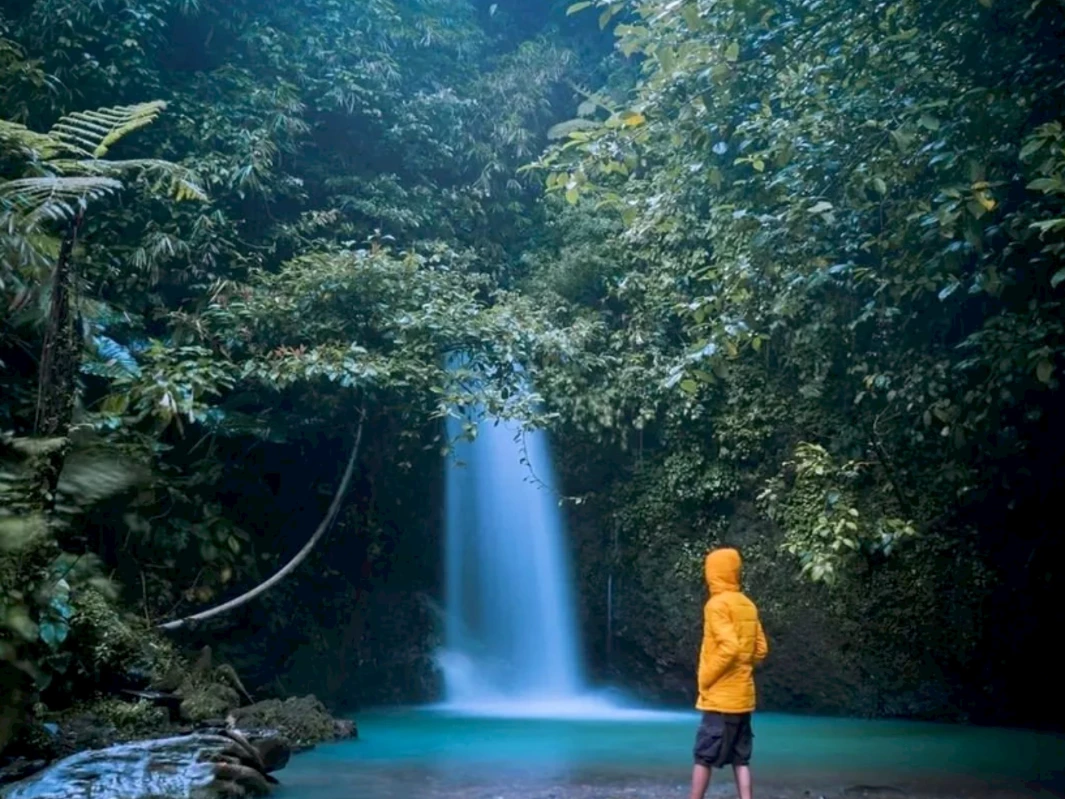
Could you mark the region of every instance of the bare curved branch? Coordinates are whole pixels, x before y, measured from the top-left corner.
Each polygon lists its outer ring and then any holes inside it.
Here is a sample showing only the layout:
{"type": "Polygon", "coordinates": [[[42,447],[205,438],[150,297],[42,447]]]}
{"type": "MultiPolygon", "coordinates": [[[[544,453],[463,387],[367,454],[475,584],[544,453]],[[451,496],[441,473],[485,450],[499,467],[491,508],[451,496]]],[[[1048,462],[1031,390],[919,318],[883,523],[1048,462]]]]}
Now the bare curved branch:
{"type": "Polygon", "coordinates": [[[159,629],[176,630],[232,610],[256,598],[276,585],[300,565],[314,548],[332,524],[341,506],[352,477],[361,441],[365,419],[365,413],[360,411],[360,419],[351,453],[344,473],[327,513],[314,533],[301,550],[283,567],[271,577],[259,585],[245,593],[220,605],[192,615],[157,625],[159,629]]]}

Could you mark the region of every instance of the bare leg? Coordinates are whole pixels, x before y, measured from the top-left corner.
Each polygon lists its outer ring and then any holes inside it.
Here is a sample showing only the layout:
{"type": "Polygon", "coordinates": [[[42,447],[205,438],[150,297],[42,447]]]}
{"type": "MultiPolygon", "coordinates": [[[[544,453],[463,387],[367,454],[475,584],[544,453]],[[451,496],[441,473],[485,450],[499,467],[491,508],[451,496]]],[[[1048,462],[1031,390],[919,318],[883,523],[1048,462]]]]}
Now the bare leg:
{"type": "Polygon", "coordinates": [[[752,778],[751,771],[749,766],[734,766],[734,773],[737,792],[739,799],[752,799],[752,778]]]}
{"type": "Polygon", "coordinates": [[[692,783],[690,799],[704,799],[705,794],[709,786],[711,778],[711,770],[705,766],[697,764],[693,766],[692,779],[692,783]]]}

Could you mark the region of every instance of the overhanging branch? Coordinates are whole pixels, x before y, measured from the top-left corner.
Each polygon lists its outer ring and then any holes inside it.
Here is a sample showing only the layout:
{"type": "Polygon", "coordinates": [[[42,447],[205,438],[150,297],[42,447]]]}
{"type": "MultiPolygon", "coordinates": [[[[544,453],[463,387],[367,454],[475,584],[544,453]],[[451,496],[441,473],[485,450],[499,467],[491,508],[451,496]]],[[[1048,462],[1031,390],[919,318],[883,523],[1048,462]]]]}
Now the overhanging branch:
{"type": "Polygon", "coordinates": [[[365,412],[360,411],[360,418],[352,450],[345,471],[328,510],[325,516],[314,533],[304,546],[285,566],[264,582],[245,593],[220,605],[198,613],[157,625],[158,629],[175,630],[219,615],[241,606],[261,595],[276,585],[298,567],[307,557],[331,526],[340,508],[351,481],[360,446],[365,420],[365,412]]]}

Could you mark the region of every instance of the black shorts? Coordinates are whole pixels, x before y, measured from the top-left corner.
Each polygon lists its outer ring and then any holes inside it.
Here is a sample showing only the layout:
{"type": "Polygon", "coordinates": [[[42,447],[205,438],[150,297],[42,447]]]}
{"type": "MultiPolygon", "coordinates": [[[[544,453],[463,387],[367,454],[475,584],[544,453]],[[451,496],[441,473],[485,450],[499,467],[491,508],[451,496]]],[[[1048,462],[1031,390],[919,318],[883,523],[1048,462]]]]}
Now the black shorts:
{"type": "Polygon", "coordinates": [[[750,713],[735,714],[712,712],[704,712],[701,723],[697,732],[693,754],[695,763],[710,768],[723,768],[728,765],[737,766],[745,766],[749,764],[753,747],[753,736],[750,713]]]}

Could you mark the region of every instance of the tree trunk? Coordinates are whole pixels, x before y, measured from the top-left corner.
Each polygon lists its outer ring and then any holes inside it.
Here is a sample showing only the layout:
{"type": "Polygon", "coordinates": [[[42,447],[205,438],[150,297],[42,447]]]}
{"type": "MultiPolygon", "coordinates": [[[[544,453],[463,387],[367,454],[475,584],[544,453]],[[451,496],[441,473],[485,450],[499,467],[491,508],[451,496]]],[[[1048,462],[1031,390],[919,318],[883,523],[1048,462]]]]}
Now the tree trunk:
{"type": "MultiPolygon", "coordinates": [[[[41,525],[54,509],[58,482],[68,447],[67,438],[73,413],[77,375],[80,364],[80,340],[75,322],[76,314],[74,303],[75,278],[72,257],[82,217],[79,213],[66,232],[54,271],[49,312],[42,349],[35,427],[37,442],[28,452],[28,479],[15,496],[4,498],[28,524],[35,518],[41,525]]],[[[30,664],[0,661],[0,752],[5,747],[29,713],[36,689],[29,675],[35,668],[30,664]]],[[[19,588],[32,594],[58,550],[54,537],[43,536],[15,556],[13,571],[4,574],[19,588]]]]}
{"type": "MultiPolygon", "coordinates": [[[[77,331],[74,297],[76,285],[73,261],[73,252],[83,217],[80,212],[71,223],[63,240],[53,276],[50,307],[42,350],[35,424],[35,434],[42,439],[67,439],[73,415],[82,345],[77,331]]],[[[48,513],[54,508],[56,487],[68,447],[64,444],[44,447],[32,465],[34,477],[32,502],[43,512],[48,513]]]]}

